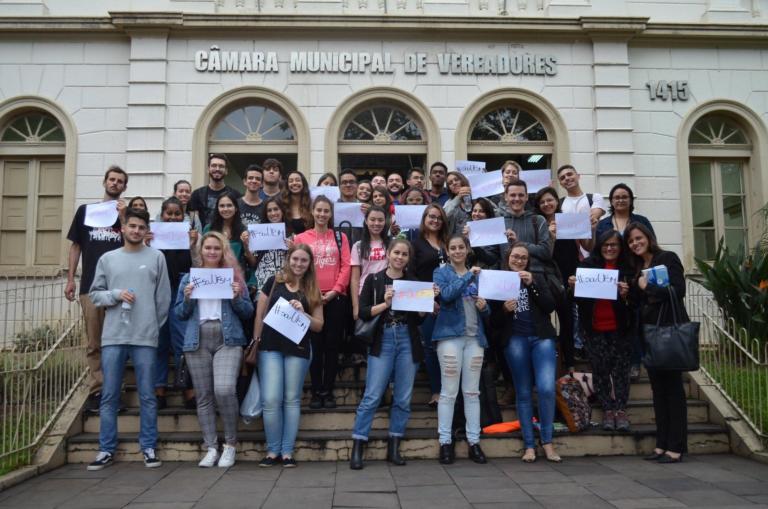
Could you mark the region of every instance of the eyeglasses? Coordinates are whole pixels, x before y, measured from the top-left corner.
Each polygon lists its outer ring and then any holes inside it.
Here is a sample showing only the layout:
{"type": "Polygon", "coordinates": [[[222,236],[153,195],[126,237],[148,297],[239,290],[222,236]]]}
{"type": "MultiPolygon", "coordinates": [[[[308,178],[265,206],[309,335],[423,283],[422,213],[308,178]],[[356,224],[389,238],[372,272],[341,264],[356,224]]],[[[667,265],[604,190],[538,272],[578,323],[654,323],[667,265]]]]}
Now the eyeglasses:
{"type": "Polygon", "coordinates": [[[631,198],[627,195],[618,195],[620,196],[615,196],[610,199],[613,201],[629,201],[630,199],[631,198]]]}

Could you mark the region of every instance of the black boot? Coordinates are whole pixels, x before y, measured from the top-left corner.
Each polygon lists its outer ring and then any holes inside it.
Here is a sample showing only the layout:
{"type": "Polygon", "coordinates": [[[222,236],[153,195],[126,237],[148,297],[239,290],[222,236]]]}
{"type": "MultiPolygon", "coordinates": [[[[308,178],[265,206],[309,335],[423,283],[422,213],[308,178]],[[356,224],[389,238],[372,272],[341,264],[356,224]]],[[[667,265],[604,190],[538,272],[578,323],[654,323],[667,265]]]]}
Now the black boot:
{"type": "Polygon", "coordinates": [[[469,452],[469,458],[474,462],[479,464],[483,464],[487,463],[486,457],[479,444],[480,443],[470,444],[468,452],[469,452]]]}
{"type": "Polygon", "coordinates": [[[354,470],[359,470],[363,469],[363,452],[365,441],[358,439],[353,439],[353,445],[350,458],[350,468],[354,470]]]}
{"type": "Polygon", "coordinates": [[[401,457],[399,449],[401,438],[394,436],[390,436],[388,440],[387,451],[387,455],[386,459],[393,464],[398,466],[402,466],[406,464],[406,461],[401,457]]]}
{"type": "Polygon", "coordinates": [[[455,459],[455,452],[453,443],[448,444],[440,444],[440,451],[439,462],[442,464],[453,464],[455,459]]]}

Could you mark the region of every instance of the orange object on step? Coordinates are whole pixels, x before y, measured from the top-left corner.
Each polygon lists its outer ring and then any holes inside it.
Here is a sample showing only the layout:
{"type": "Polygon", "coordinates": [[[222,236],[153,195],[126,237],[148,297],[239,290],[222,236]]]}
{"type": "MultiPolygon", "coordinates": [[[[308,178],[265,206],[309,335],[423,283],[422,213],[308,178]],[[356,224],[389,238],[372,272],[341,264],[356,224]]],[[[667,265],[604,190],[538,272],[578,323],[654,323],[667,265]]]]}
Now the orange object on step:
{"type": "Polygon", "coordinates": [[[505,422],[494,424],[486,427],[482,430],[484,434],[507,433],[518,431],[521,429],[520,420],[514,420],[516,421],[505,422]]]}

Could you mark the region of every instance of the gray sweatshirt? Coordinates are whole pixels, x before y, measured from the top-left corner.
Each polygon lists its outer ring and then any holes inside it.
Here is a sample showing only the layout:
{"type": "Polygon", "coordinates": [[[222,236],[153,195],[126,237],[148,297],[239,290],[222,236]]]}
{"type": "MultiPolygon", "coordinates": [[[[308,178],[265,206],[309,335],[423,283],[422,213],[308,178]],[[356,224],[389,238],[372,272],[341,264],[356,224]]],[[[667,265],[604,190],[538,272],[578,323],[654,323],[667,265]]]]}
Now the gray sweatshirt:
{"type": "Polygon", "coordinates": [[[97,264],[94,280],[90,290],[89,297],[95,306],[107,308],[102,335],[102,346],[119,345],[146,346],[157,347],[159,330],[166,320],[169,312],[171,294],[165,259],[160,251],[144,246],[139,252],[128,252],[123,248],[111,251],[101,256],[97,264]],[[133,290],[136,298],[130,311],[130,324],[123,324],[120,318],[122,301],[119,297],[121,292],[126,289],[133,290]]]}
{"type": "MultiPolygon", "coordinates": [[[[542,272],[545,266],[551,265],[552,255],[552,242],[546,220],[541,216],[534,214],[532,211],[526,210],[519,216],[509,215],[504,217],[506,229],[512,229],[516,234],[518,240],[526,243],[529,251],[531,271],[542,272]],[[534,223],[536,226],[536,231],[534,228],[534,223]]],[[[505,245],[502,249],[502,265],[507,263],[510,247],[505,245]]]]}

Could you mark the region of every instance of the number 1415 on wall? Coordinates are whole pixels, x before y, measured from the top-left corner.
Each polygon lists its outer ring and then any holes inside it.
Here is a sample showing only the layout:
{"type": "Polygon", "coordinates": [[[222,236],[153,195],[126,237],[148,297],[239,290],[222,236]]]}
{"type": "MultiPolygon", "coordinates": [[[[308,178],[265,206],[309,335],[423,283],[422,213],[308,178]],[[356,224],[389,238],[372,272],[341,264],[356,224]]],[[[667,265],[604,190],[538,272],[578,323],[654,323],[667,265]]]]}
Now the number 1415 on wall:
{"type": "Polygon", "coordinates": [[[658,98],[665,101],[671,98],[674,101],[679,100],[684,101],[689,99],[689,89],[688,82],[683,80],[673,81],[667,81],[661,80],[659,81],[649,81],[645,84],[649,91],[649,96],[651,100],[655,100],[658,98]]]}

